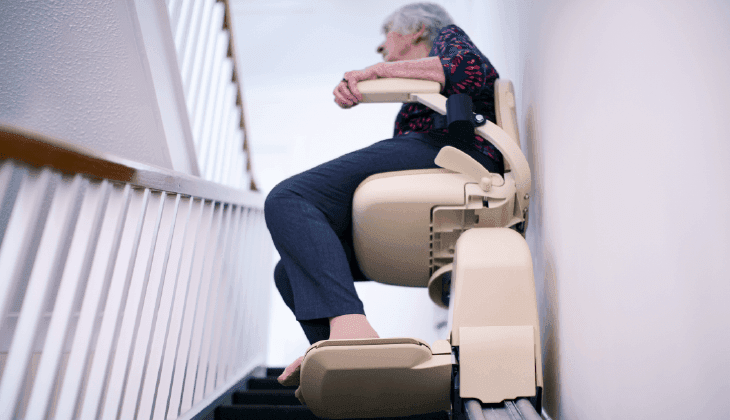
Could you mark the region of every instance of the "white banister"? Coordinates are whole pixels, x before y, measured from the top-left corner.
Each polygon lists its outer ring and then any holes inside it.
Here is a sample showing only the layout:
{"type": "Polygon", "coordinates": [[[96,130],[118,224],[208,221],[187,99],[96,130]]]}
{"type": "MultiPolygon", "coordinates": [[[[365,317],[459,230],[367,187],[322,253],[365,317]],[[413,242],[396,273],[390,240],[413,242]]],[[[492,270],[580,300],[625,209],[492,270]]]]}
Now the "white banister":
{"type": "MultiPolygon", "coordinates": [[[[243,112],[243,103],[227,0],[157,0],[153,3],[125,0],[137,32],[141,56],[162,49],[169,55],[147,57],[160,109],[171,109],[172,118],[164,119],[168,147],[180,147],[173,167],[182,173],[87,149],[14,126],[0,124],[0,413],[0,419],[191,419],[257,368],[265,363],[271,247],[263,216],[263,196],[255,191],[243,112]]],[[[114,133],[122,143],[126,133],[114,133]]]]}
{"type": "Polygon", "coordinates": [[[263,197],[257,193],[237,190],[209,181],[84,150],[53,139],[9,127],[0,127],[0,172],[2,204],[0,214],[0,305],[3,313],[0,336],[0,419],[56,419],[116,418],[188,419],[265,361],[270,240],[263,220],[263,197]]]}

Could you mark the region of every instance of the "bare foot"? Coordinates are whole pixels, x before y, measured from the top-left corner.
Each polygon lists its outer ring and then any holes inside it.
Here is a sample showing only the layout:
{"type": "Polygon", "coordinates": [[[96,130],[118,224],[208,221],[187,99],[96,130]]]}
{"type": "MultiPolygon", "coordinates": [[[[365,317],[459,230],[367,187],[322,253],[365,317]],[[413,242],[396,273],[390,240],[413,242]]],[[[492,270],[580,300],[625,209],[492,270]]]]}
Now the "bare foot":
{"type": "Polygon", "coordinates": [[[330,335],[329,339],[349,339],[372,338],[379,338],[379,336],[370,324],[365,316],[360,314],[349,314],[330,318],[330,335]]]}
{"type": "Polygon", "coordinates": [[[285,370],[277,379],[280,384],[284,386],[294,386],[299,385],[300,379],[300,370],[302,361],[304,357],[302,356],[297,359],[285,369],[285,370]]]}

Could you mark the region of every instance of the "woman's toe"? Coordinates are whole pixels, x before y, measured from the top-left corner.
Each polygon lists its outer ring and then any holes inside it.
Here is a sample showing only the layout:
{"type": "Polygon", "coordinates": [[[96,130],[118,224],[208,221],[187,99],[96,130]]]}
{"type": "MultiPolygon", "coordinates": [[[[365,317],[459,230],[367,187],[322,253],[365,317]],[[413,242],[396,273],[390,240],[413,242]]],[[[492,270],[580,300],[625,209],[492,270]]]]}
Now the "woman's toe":
{"type": "Polygon", "coordinates": [[[304,357],[300,357],[288,366],[282,374],[278,378],[279,383],[285,386],[294,386],[299,384],[301,364],[304,357]]]}

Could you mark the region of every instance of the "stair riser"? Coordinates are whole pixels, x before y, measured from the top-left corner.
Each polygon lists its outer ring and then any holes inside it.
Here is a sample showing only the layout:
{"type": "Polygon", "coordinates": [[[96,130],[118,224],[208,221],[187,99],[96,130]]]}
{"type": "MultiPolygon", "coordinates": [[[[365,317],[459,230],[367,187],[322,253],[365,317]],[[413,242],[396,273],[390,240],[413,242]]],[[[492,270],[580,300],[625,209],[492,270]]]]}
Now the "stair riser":
{"type": "Polygon", "coordinates": [[[293,392],[288,390],[286,391],[280,391],[258,392],[254,391],[240,392],[235,393],[232,398],[232,403],[235,405],[279,405],[277,406],[288,405],[297,406],[301,405],[300,401],[294,396],[293,392]]]}

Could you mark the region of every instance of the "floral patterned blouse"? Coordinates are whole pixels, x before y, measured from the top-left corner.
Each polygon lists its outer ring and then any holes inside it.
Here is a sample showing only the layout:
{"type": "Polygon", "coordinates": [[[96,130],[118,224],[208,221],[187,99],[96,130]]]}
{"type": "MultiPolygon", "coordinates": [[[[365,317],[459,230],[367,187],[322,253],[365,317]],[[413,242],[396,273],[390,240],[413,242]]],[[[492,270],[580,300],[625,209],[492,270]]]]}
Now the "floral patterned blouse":
{"type": "MultiPolygon", "coordinates": [[[[494,82],[499,76],[496,70],[489,61],[476,47],[462,29],[455,25],[450,25],[441,29],[434,40],[433,46],[428,57],[436,56],[440,58],[445,76],[445,85],[440,93],[447,97],[453,94],[462,93],[468,93],[472,98],[476,112],[483,115],[492,122],[496,122],[494,98],[494,82]]],[[[439,137],[446,137],[449,133],[447,128],[437,130],[433,128],[435,112],[426,106],[419,103],[404,103],[396,119],[394,131],[394,136],[405,134],[409,132],[427,132],[439,137]]],[[[475,147],[497,162],[502,162],[502,155],[493,145],[481,137],[475,135],[475,147]]]]}

